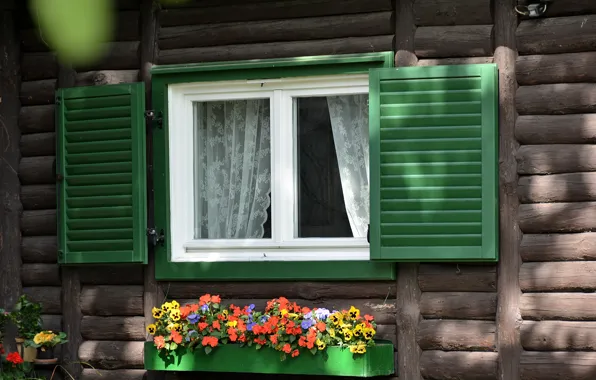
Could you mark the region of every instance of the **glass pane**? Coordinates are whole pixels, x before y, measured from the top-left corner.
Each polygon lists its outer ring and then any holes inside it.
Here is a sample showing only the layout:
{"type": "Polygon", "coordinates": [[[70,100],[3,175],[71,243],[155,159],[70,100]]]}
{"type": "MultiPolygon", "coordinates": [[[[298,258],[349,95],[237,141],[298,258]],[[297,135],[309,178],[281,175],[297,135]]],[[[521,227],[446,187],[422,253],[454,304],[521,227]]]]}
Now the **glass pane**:
{"type": "Polygon", "coordinates": [[[228,239],[271,238],[270,210],[271,174],[270,119],[270,99],[241,100],[198,102],[194,106],[195,134],[195,239],[228,239]]]}
{"type": "Polygon", "coordinates": [[[295,110],[298,140],[298,210],[297,237],[366,237],[369,220],[369,175],[368,94],[363,94],[323,97],[299,98],[295,99],[295,110]]]}

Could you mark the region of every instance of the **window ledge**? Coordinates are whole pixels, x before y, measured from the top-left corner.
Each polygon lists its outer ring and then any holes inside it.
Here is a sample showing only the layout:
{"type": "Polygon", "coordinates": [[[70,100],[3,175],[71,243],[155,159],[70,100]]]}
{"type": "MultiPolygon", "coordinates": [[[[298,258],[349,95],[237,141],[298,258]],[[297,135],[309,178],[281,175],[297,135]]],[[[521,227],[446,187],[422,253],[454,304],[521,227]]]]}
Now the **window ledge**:
{"type": "Polygon", "coordinates": [[[330,347],[326,348],[327,358],[320,354],[312,355],[307,352],[295,358],[289,358],[284,361],[280,361],[280,353],[270,348],[264,348],[259,350],[232,344],[219,346],[206,356],[202,350],[192,352],[177,353],[165,360],[159,353],[152,342],[145,342],[144,353],[145,370],[165,371],[254,373],[269,374],[300,375],[316,375],[366,377],[387,376],[394,373],[394,348],[392,343],[387,341],[376,341],[376,345],[367,349],[367,353],[356,356],[350,353],[348,349],[342,349],[338,347],[330,347]]]}

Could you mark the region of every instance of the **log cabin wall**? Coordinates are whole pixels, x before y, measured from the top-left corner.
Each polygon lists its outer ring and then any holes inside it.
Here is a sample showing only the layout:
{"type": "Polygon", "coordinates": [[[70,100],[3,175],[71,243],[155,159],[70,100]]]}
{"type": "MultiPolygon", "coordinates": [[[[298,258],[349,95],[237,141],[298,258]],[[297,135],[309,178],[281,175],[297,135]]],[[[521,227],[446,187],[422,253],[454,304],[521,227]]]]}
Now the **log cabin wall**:
{"type": "Polygon", "coordinates": [[[517,62],[517,78],[519,86],[516,103],[518,114],[516,136],[521,145],[517,156],[519,179],[518,191],[520,202],[519,222],[523,237],[520,250],[522,261],[519,277],[522,294],[520,306],[523,322],[521,326],[521,343],[524,350],[521,357],[521,379],[528,380],[596,379],[596,336],[594,332],[596,316],[596,279],[594,272],[596,265],[596,235],[593,231],[596,227],[595,159],[596,103],[596,76],[593,68],[596,57],[596,4],[592,1],[575,1],[552,5],[547,18],[536,20],[522,20],[516,33],[519,56],[517,62]]]}

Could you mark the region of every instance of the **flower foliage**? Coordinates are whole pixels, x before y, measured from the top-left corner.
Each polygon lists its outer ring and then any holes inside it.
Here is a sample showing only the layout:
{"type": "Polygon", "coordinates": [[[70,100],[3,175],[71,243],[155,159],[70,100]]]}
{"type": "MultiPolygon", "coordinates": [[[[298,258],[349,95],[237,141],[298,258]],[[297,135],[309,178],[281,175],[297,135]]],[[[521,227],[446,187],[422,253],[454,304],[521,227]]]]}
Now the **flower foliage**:
{"type": "Polygon", "coordinates": [[[331,346],[347,347],[353,354],[364,354],[368,347],[374,346],[374,337],[376,333],[376,323],[371,315],[361,315],[360,311],[353,306],[348,310],[330,310],[323,308],[310,309],[282,297],[269,301],[264,311],[256,311],[254,304],[243,306],[230,305],[226,307],[221,306],[221,298],[216,295],[205,294],[195,303],[182,306],[176,301],[166,302],[159,308],[153,308],[154,323],[147,326],[147,332],[153,336],[154,344],[159,351],[168,353],[180,348],[201,349],[208,355],[216,347],[223,344],[238,344],[242,346],[254,347],[258,350],[264,347],[269,347],[280,352],[282,360],[309,352],[314,355],[331,346]]]}
{"type": "Polygon", "coordinates": [[[33,337],[33,342],[32,346],[36,348],[40,348],[41,346],[42,351],[45,351],[45,348],[54,347],[57,345],[66,343],[67,342],[66,338],[66,334],[63,332],[57,332],[55,333],[51,331],[41,331],[33,337]]]}

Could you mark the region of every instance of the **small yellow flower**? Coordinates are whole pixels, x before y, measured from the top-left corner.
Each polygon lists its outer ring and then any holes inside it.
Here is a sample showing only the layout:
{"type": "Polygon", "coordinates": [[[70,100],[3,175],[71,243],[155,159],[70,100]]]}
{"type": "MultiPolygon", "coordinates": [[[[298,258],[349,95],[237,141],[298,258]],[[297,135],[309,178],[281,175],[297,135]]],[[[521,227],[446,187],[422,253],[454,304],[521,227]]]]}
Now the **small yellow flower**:
{"type": "Polygon", "coordinates": [[[329,334],[329,336],[333,338],[334,336],[335,338],[335,330],[332,328],[327,328],[327,330],[329,334]]]}
{"type": "Polygon", "coordinates": [[[355,345],[350,345],[349,347],[350,353],[355,353],[357,352],[357,348],[359,348],[355,345]]]}
{"type": "Polygon", "coordinates": [[[363,354],[366,352],[366,346],[364,345],[358,345],[356,351],[356,353],[363,354]]]}
{"type": "Polygon", "coordinates": [[[156,332],[156,326],[155,324],[151,324],[146,327],[147,332],[151,335],[154,335],[156,332]]]}
{"type": "Polygon", "coordinates": [[[171,303],[168,302],[164,303],[161,307],[162,311],[166,313],[168,313],[172,308],[172,307],[171,303]]]}
{"type": "Polygon", "coordinates": [[[343,319],[342,314],[338,312],[329,316],[330,321],[331,320],[333,324],[337,326],[343,319]]]}
{"type": "Polygon", "coordinates": [[[318,339],[317,338],[316,343],[318,350],[322,350],[325,349],[326,345],[326,343],[318,339]]]}
{"type": "Polygon", "coordinates": [[[181,331],[181,327],[180,324],[176,323],[172,323],[168,325],[167,328],[168,331],[172,331],[173,330],[179,332],[181,331]]]}
{"type": "Polygon", "coordinates": [[[235,321],[228,321],[227,324],[228,327],[233,327],[234,329],[237,325],[237,321],[233,320],[235,321]]]}
{"type": "Polygon", "coordinates": [[[163,315],[163,313],[162,309],[155,307],[153,307],[152,312],[153,318],[157,319],[161,319],[163,315]]]}
{"type": "Polygon", "coordinates": [[[288,314],[288,310],[286,309],[282,309],[281,311],[281,315],[284,316],[287,314],[288,314]]]}
{"type": "Polygon", "coordinates": [[[225,316],[223,317],[227,317],[229,313],[227,309],[224,309],[222,312],[222,314],[225,316]]]}
{"type": "Polygon", "coordinates": [[[179,309],[172,309],[170,312],[170,318],[174,321],[179,321],[181,317],[179,309]]]}
{"type": "Polygon", "coordinates": [[[353,333],[349,330],[344,330],[343,333],[345,342],[346,341],[348,341],[352,339],[353,335],[353,333]]]}
{"type": "Polygon", "coordinates": [[[178,309],[180,308],[180,304],[176,301],[174,300],[170,302],[171,308],[174,309],[178,309]]]}
{"type": "Polygon", "coordinates": [[[354,329],[353,331],[353,335],[356,337],[358,337],[362,335],[363,333],[363,329],[361,325],[357,325],[354,329]]]}
{"type": "Polygon", "coordinates": [[[363,335],[365,339],[370,340],[373,338],[376,332],[375,331],[373,328],[365,328],[363,331],[363,335]]]}
{"type": "Polygon", "coordinates": [[[353,319],[355,319],[359,318],[360,314],[360,310],[356,308],[353,306],[352,305],[350,309],[348,312],[349,317],[353,319]]]}

